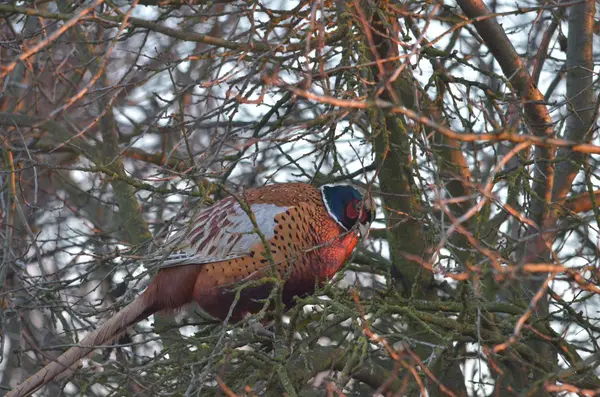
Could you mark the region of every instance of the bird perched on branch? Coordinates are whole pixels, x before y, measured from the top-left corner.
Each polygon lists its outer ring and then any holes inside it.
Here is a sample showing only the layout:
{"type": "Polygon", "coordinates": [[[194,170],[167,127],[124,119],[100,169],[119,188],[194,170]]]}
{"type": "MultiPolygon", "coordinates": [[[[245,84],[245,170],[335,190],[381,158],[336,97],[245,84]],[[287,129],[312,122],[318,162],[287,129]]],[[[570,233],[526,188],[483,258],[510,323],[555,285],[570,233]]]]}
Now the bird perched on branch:
{"type": "Polygon", "coordinates": [[[161,268],[141,295],[80,342],[7,394],[8,397],[19,397],[29,395],[60,374],[70,369],[97,346],[110,343],[130,326],[161,310],[174,310],[194,301],[208,313],[223,320],[230,314],[233,321],[261,309],[274,284],[252,282],[260,279],[281,280],[283,304],[290,307],[295,296],[304,296],[314,292],[315,282],[321,284],[334,275],[350,257],[359,239],[359,233],[365,235],[374,216],[374,205],[371,197],[363,197],[356,188],[346,185],[325,185],[318,189],[303,182],[271,185],[249,190],[238,196],[232,196],[198,212],[190,218],[189,227],[176,233],[165,246],[172,252],[164,255],[161,268]],[[236,288],[240,295],[236,300],[236,288]]]}

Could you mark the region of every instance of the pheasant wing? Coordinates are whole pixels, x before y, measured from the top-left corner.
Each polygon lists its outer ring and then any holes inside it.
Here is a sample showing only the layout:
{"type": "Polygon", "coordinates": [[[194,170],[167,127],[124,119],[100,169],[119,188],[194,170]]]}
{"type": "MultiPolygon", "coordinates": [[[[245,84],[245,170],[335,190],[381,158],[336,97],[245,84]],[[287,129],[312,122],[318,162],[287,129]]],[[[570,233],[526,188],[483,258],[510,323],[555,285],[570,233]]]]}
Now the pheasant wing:
{"type": "MultiPolygon", "coordinates": [[[[247,255],[251,247],[262,241],[249,215],[234,198],[230,197],[202,210],[192,217],[186,226],[177,231],[168,241],[165,247],[164,254],[150,259],[154,261],[159,261],[161,267],[168,267],[217,262],[247,255]]],[[[269,203],[255,203],[250,205],[250,209],[256,220],[256,225],[267,241],[274,237],[275,224],[275,216],[286,211],[290,207],[284,207],[269,203]]]]}

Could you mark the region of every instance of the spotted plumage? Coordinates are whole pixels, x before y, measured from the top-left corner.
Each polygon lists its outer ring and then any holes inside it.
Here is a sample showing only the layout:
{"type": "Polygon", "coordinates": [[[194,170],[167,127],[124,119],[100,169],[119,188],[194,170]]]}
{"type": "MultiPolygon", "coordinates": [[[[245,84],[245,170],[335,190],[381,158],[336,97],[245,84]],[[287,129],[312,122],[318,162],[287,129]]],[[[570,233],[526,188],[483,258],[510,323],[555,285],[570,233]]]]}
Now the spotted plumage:
{"type": "Polygon", "coordinates": [[[248,281],[258,280],[264,277],[275,276],[284,281],[282,296],[285,305],[291,305],[295,296],[302,296],[314,292],[314,286],[332,277],[350,257],[359,239],[359,231],[366,232],[373,215],[373,202],[369,199],[364,200],[358,190],[349,186],[324,186],[319,189],[303,183],[290,183],[251,189],[236,197],[229,197],[191,216],[189,224],[175,233],[165,247],[164,253],[153,259],[161,264],[161,268],[141,295],[70,349],[6,395],[10,397],[28,396],[61,373],[69,370],[97,346],[109,343],[133,324],[161,310],[174,310],[194,301],[213,316],[223,319],[231,312],[233,321],[248,313],[260,310],[263,305],[260,301],[268,296],[273,286],[262,283],[242,290],[238,301],[234,308],[234,289],[248,281]]]}

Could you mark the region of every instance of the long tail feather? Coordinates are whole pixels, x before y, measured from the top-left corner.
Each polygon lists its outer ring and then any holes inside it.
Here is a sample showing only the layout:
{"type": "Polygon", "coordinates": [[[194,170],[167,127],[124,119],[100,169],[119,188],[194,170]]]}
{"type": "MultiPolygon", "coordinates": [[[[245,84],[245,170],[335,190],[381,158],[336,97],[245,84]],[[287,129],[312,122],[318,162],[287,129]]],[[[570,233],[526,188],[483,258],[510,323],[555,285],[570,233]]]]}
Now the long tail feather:
{"type": "Polygon", "coordinates": [[[9,392],[5,397],[24,397],[30,395],[55,378],[62,373],[69,370],[81,359],[93,351],[96,346],[108,344],[123,332],[130,326],[147,317],[157,311],[153,302],[149,301],[149,295],[144,293],[131,303],[82,340],[79,345],[71,348],[67,351],[9,392]]]}

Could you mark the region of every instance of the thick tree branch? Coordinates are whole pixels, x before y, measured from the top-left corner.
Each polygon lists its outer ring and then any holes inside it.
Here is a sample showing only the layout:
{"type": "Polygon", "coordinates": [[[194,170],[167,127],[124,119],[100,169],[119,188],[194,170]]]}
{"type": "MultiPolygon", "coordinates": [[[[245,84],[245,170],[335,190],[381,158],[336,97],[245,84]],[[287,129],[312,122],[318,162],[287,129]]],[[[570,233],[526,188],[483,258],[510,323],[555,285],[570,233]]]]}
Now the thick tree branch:
{"type": "MultiPolygon", "coordinates": [[[[567,119],[566,138],[576,142],[589,142],[593,136],[592,129],[595,117],[597,117],[594,92],[592,87],[594,64],[593,53],[595,1],[591,0],[586,0],[569,8],[569,26],[567,56],[567,99],[569,103],[568,109],[570,113],[567,119]]],[[[556,178],[553,195],[553,202],[562,202],[567,196],[572,184],[586,157],[581,153],[572,151],[568,148],[562,148],[558,153],[558,158],[563,158],[568,160],[559,162],[556,166],[556,178]]]]}
{"type": "MultiPolygon", "coordinates": [[[[398,283],[403,285],[401,292],[405,297],[425,299],[434,301],[439,299],[433,285],[433,274],[418,262],[408,259],[406,253],[418,258],[426,255],[427,241],[424,237],[418,209],[422,194],[414,181],[410,148],[410,132],[406,121],[392,112],[387,112],[381,108],[375,108],[370,111],[374,145],[379,166],[379,179],[381,190],[386,193],[382,196],[387,212],[388,240],[398,283]],[[403,218],[401,227],[397,222],[403,218]]],[[[399,52],[394,40],[398,35],[394,21],[384,18],[386,7],[384,1],[376,5],[382,9],[362,10],[358,1],[354,1],[354,11],[363,30],[367,57],[377,65],[371,67],[371,76],[380,89],[374,93],[376,103],[383,101],[409,107],[418,107],[413,87],[414,79],[406,65],[399,62],[384,62],[384,60],[398,59],[399,52]]],[[[467,396],[459,365],[449,368],[441,368],[442,360],[436,360],[432,366],[432,371],[437,382],[428,383],[427,390],[430,396],[445,395],[448,389],[456,396],[467,396]],[[439,378],[444,382],[439,384],[439,378]]],[[[461,168],[462,153],[456,156],[457,150],[452,150],[444,160],[456,159],[460,162],[453,171],[463,174],[465,170],[461,168]]],[[[407,325],[410,333],[416,336],[422,332],[419,321],[409,320],[407,325]]],[[[416,346],[415,351],[418,356],[424,359],[432,354],[431,348],[424,346],[416,346]]],[[[424,340],[436,344],[443,343],[434,335],[424,335],[424,340]]],[[[420,387],[412,387],[410,395],[420,394],[420,387]]],[[[462,184],[452,188],[462,192],[462,184]]],[[[451,149],[457,149],[458,145],[454,142],[451,149]]]]}
{"type": "MultiPolygon", "coordinates": [[[[534,135],[541,138],[551,138],[555,135],[552,122],[548,109],[544,102],[544,97],[537,87],[533,79],[528,72],[526,66],[514,48],[501,25],[494,18],[475,21],[474,26],[494,56],[513,88],[522,100],[524,107],[525,122],[534,135]]],[[[547,203],[551,203],[554,178],[554,169],[549,160],[555,158],[555,149],[551,147],[536,146],[536,158],[539,162],[535,169],[535,177],[534,188],[535,196],[532,201],[531,212],[531,218],[539,225],[544,224],[547,212],[547,203]]],[[[457,3],[469,18],[476,19],[490,14],[490,11],[482,0],[457,0],[457,3]]]]}

